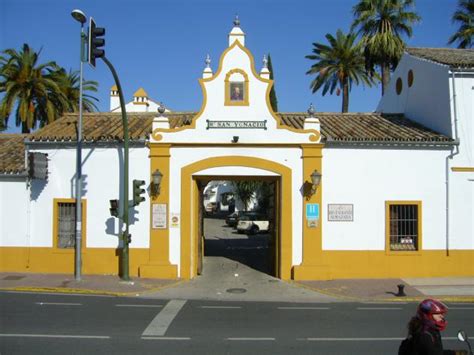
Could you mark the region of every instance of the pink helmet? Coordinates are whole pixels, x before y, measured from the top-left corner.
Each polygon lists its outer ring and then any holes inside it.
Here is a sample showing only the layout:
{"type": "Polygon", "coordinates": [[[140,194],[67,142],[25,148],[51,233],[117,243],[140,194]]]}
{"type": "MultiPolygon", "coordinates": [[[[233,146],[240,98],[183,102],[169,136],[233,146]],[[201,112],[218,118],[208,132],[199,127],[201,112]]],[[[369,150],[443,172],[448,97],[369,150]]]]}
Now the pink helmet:
{"type": "Polygon", "coordinates": [[[417,314],[420,319],[428,326],[434,327],[442,332],[446,327],[448,322],[444,318],[441,320],[435,320],[433,317],[434,314],[441,314],[443,315],[447,313],[448,307],[443,303],[439,301],[432,299],[424,299],[419,305],[417,309],[417,314]]]}

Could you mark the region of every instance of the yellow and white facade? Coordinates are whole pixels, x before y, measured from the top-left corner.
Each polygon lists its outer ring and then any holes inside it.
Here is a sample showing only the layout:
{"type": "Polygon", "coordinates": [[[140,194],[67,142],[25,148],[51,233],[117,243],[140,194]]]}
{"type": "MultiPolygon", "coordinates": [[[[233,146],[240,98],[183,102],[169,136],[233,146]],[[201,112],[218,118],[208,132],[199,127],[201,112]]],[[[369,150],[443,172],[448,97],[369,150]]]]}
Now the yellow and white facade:
{"type": "MultiPolygon", "coordinates": [[[[191,279],[197,275],[202,251],[200,201],[203,187],[211,180],[262,179],[274,182],[276,189],[276,276],[286,280],[444,276],[474,276],[473,218],[455,218],[458,212],[473,214],[473,183],[461,183],[466,198],[462,201],[450,201],[451,214],[446,215],[446,162],[456,144],[448,136],[439,141],[400,139],[392,143],[389,139],[369,140],[334,139],[336,130],[348,135],[351,129],[337,128],[351,116],[342,114],[279,114],[272,111],[269,100],[272,84],[266,66],[258,72],[252,55],[245,45],[245,34],[237,24],[229,35],[229,44],[222,54],[215,72],[207,65],[200,80],[203,97],[202,109],[184,124],[175,124],[173,113],[167,112],[137,117],[134,126],[141,120],[149,125],[147,138],[136,137],[130,148],[130,179],[141,179],[147,181],[149,196],[145,202],[136,207],[131,227],[130,275],[143,277],[191,279]],[[392,207],[400,205],[416,208],[416,249],[399,251],[390,244],[392,207]],[[153,194],[152,175],[157,169],[163,174],[159,194],[153,194]],[[316,171],[323,175],[320,184],[314,187],[310,175],[316,171]],[[297,123],[287,124],[292,117],[303,116],[297,123]],[[448,233],[453,227],[457,231],[456,235],[448,233]]],[[[32,136],[26,142],[27,150],[47,152],[50,160],[48,180],[26,183],[24,177],[0,177],[1,216],[0,271],[74,272],[74,250],[57,246],[58,204],[70,201],[74,194],[74,141],[54,140],[46,131],[32,136]]],[[[113,140],[101,140],[84,143],[83,173],[86,177],[86,190],[84,194],[83,247],[83,272],[93,274],[117,274],[120,224],[108,214],[109,200],[117,197],[123,178],[120,168],[123,158],[120,144],[113,140]]],[[[378,121],[397,131],[416,130],[404,122],[377,117],[378,121]]],[[[365,120],[374,115],[358,116],[357,127],[364,129],[365,120]]],[[[465,171],[465,181],[472,179],[473,171],[465,171]]],[[[68,117],[56,124],[66,126],[68,117]]],[[[421,128],[417,132],[422,135],[429,131],[421,128]]]]}

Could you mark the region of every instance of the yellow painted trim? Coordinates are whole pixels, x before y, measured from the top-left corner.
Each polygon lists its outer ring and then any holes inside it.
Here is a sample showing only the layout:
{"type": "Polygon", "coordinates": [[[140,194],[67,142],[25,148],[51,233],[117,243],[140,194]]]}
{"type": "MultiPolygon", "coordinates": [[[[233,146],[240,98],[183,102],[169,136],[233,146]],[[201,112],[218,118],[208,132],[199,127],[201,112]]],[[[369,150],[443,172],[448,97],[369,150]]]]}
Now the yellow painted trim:
{"type": "Polygon", "coordinates": [[[453,167],[450,169],[454,172],[474,172],[474,167],[453,167]]]}
{"type": "Polygon", "coordinates": [[[247,73],[243,70],[236,68],[231,70],[226,74],[225,81],[225,99],[224,106],[249,106],[249,81],[247,73]],[[237,73],[238,73],[244,76],[244,95],[242,101],[235,101],[231,100],[230,84],[233,83],[230,80],[231,75],[237,73]]]}
{"type": "Polygon", "coordinates": [[[149,103],[147,102],[141,102],[133,101],[133,104],[136,105],[144,105],[149,106],[149,103]]]}
{"type": "MultiPolygon", "coordinates": [[[[195,276],[197,272],[197,240],[198,236],[196,223],[198,200],[196,181],[192,175],[198,172],[210,168],[228,166],[238,166],[256,168],[273,172],[279,175],[281,180],[281,196],[285,196],[281,201],[280,216],[280,268],[277,272],[283,280],[291,279],[292,251],[292,175],[291,169],[283,165],[268,160],[243,156],[228,156],[224,157],[215,157],[202,160],[181,168],[181,255],[180,278],[189,279],[195,276]],[[192,218],[185,218],[189,216],[192,218]]],[[[199,176],[197,179],[206,178],[199,176]]]]}
{"type": "MultiPolygon", "coordinates": [[[[59,253],[74,254],[76,248],[60,248],[57,246],[58,242],[58,214],[59,210],[58,205],[60,203],[75,203],[76,199],[66,198],[53,198],[53,219],[52,221],[53,229],[52,237],[54,253],[59,253]]],[[[86,253],[86,247],[87,243],[86,239],[87,215],[87,202],[86,198],[81,200],[82,212],[82,220],[81,227],[82,231],[81,235],[82,239],[81,244],[81,250],[86,253]]]]}
{"type": "MultiPolygon", "coordinates": [[[[74,252],[66,253],[59,253],[52,247],[0,247],[0,272],[26,272],[49,273],[74,273],[74,252]]],[[[118,275],[119,262],[117,249],[113,248],[88,248],[82,256],[82,270],[83,274],[102,274],[118,275]]],[[[149,248],[130,248],[130,276],[138,276],[139,266],[147,262],[149,255],[149,248]]]]}
{"type": "Polygon", "coordinates": [[[167,144],[156,144],[150,143],[150,174],[149,181],[152,181],[152,175],[155,170],[159,169],[163,175],[160,187],[160,194],[156,196],[150,195],[150,224],[149,228],[150,232],[150,240],[149,257],[146,263],[141,264],[139,272],[140,277],[147,277],[168,279],[177,277],[177,265],[170,264],[169,255],[169,208],[170,204],[169,201],[170,197],[169,193],[170,179],[170,149],[171,145],[167,144]],[[166,204],[167,208],[167,229],[152,229],[152,208],[155,203],[166,204]]]}
{"type": "Polygon", "coordinates": [[[228,52],[232,50],[233,48],[238,47],[247,54],[251,62],[250,66],[254,77],[258,80],[264,83],[267,83],[266,100],[267,108],[272,116],[277,121],[277,129],[282,129],[293,132],[305,134],[310,133],[309,141],[315,143],[319,141],[321,135],[319,131],[312,129],[308,129],[306,130],[289,127],[283,124],[281,118],[272,110],[270,99],[270,92],[273,85],[273,80],[263,78],[255,71],[255,62],[252,54],[246,47],[242,45],[237,38],[233,43],[233,44],[224,50],[219,61],[219,66],[215,74],[208,78],[198,78],[203,95],[203,100],[199,112],[193,117],[192,122],[188,125],[172,129],[158,128],[154,130],[152,134],[155,135],[161,132],[177,132],[189,129],[195,129],[196,125],[196,122],[203,114],[207,104],[207,92],[204,83],[215,80],[220,74],[223,69],[223,61],[228,52]]]}
{"type": "Polygon", "coordinates": [[[420,255],[423,253],[422,246],[422,216],[423,218],[422,209],[422,201],[414,201],[396,200],[394,201],[386,201],[385,204],[385,251],[386,255],[391,256],[411,256],[420,255]],[[390,249],[390,205],[414,205],[418,206],[418,228],[417,226],[418,241],[417,250],[411,251],[399,251],[390,249]]]}

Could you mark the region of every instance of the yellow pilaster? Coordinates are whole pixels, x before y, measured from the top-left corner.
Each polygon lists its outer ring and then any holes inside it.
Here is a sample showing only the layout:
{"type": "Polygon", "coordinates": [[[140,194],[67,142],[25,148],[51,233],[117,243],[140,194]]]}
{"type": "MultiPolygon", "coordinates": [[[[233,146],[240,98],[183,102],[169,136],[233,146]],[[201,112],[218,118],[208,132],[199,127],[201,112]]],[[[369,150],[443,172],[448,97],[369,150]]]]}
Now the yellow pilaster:
{"type": "Polygon", "coordinates": [[[153,182],[152,173],[157,169],[163,174],[160,187],[160,193],[156,195],[151,194],[150,213],[150,238],[149,259],[148,263],[140,266],[140,277],[163,278],[177,278],[177,265],[172,265],[169,260],[169,199],[170,165],[170,144],[150,144],[150,181],[153,182]],[[165,204],[167,213],[167,225],[165,229],[154,229],[152,224],[153,220],[153,204],[165,204]]]}
{"type": "Polygon", "coordinates": [[[322,170],[322,151],[323,145],[319,144],[315,145],[302,145],[303,175],[303,189],[305,196],[303,200],[303,220],[300,222],[303,223],[303,259],[302,264],[293,268],[293,279],[298,280],[325,279],[329,278],[329,268],[322,252],[322,222],[323,218],[322,199],[322,193],[324,177],[324,173],[322,170]],[[316,227],[310,227],[306,218],[306,204],[319,204],[319,219],[316,227]],[[318,186],[315,194],[310,195],[311,185],[311,174],[315,169],[323,175],[320,185],[318,186]]]}

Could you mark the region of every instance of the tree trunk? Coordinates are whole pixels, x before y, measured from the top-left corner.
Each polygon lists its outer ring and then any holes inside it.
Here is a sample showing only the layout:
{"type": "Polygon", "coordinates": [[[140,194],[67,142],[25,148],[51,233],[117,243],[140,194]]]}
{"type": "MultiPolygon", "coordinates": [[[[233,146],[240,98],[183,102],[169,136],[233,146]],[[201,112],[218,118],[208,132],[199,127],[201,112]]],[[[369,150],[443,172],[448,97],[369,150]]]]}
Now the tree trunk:
{"type": "Polygon", "coordinates": [[[344,113],[348,112],[349,100],[349,89],[347,79],[347,77],[344,81],[343,85],[343,89],[342,106],[342,112],[344,113]]]}
{"type": "Polygon", "coordinates": [[[26,134],[30,133],[30,129],[28,127],[26,122],[22,122],[21,125],[22,129],[22,133],[25,134],[26,134]]]}
{"type": "Polygon", "coordinates": [[[381,66],[382,85],[382,96],[383,96],[388,86],[388,84],[390,80],[390,67],[388,63],[382,63],[381,66]]]}

